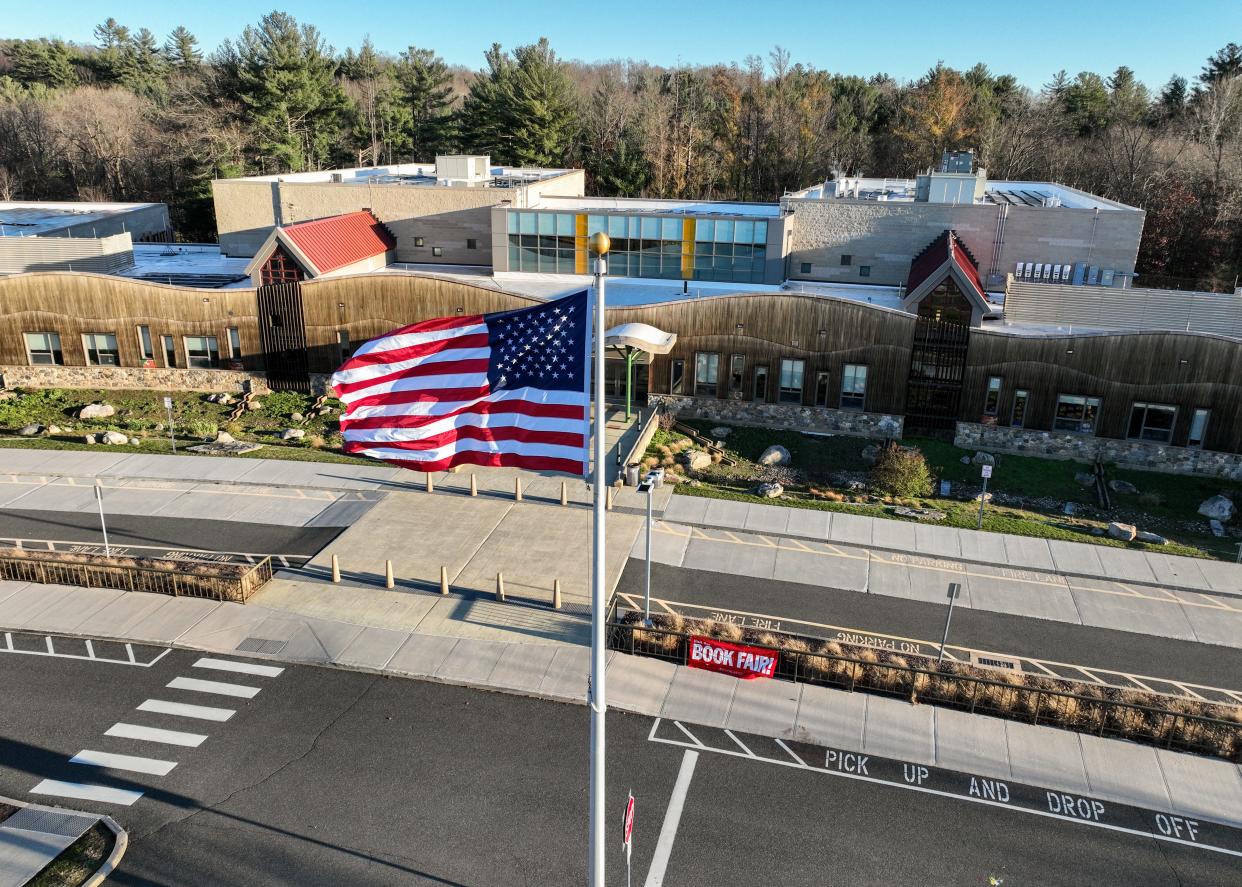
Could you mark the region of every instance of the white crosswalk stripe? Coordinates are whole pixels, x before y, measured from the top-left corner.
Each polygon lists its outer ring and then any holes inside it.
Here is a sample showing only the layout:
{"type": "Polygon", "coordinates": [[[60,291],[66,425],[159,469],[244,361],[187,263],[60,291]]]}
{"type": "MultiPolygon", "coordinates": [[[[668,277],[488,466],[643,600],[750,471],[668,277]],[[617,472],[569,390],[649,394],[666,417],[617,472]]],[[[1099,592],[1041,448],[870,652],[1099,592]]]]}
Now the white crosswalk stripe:
{"type": "Polygon", "coordinates": [[[136,707],[141,711],[219,722],[227,721],[235,714],[235,710],[231,709],[204,706],[154,699],[148,699],[136,707]]]}
{"type": "Polygon", "coordinates": [[[256,663],[217,659],[206,657],[194,662],[194,667],[205,668],[268,677],[275,677],[281,674],[285,669],[278,667],[261,665],[256,663]]]}
{"type": "Polygon", "coordinates": [[[197,747],[208,738],[206,735],[189,733],[149,727],[119,722],[104,732],[106,736],[125,738],[189,747],[197,747]]]}
{"type": "Polygon", "coordinates": [[[70,763],[101,767],[118,770],[164,776],[177,766],[178,762],[92,750],[83,750],[70,759],[70,763]]]}
{"type": "Polygon", "coordinates": [[[252,698],[260,692],[260,688],[250,686],[190,678],[179,677],[166,684],[167,688],[207,693],[243,698],[252,698]]]}
{"type": "Polygon", "coordinates": [[[98,785],[82,784],[56,780],[44,780],[30,790],[32,794],[49,795],[126,806],[130,806],[142,796],[143,792],[108,787],[98,785]]]}

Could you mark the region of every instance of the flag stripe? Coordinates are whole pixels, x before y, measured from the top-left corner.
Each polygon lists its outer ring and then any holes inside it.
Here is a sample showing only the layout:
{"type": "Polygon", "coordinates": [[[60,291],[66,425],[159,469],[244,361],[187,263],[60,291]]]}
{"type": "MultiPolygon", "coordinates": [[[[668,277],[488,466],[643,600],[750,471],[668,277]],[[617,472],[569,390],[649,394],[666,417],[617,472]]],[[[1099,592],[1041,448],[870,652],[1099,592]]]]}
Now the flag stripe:
{"type": "Polygon", "coordinates": [[[467,438],[420,450],[397,447],[376,447],[366,448],[366,454],[379,458],[389,457],[417,461],[434,461],[456,453],[479,452],[581,460],[580,444],[576,447],[557,444],[530,443],[518,441],[496,441],[476,440],[467,438]]]}
{"type": "MultiPolygon", "coordinates": [[[[560,472],[580,475],[584,470],[581,453],[572,459],[525,456],[509,453],[483,452],[466,452],[456,453],[452,456],[433,461],[414,461],[402,458],[384,457],[383,461],[389,464],[425,472],[443,471],[458,465],[472,465],[492,467],[512,467],[535,471],[560,472]]],[[[370,452],[361,455],[372,455],[370,452]]]]}
{"type": "Polygon", "coordinates": [[[488,393],[476,388],[473,397],[449,398],[412,403],[392,402],[374,404],[354,405],[341,420],[342,429],[353,427],[384,427],[391,425],[414,427],[444,417],[470,411],[481,413],[514,412],[563,418],[576,417],[581,418],[585,400],[583,395],[575,392],[546,391],[521,388],[488,393]]]}
{"type": "MultiPolygon", "coordinates": [[[[350,361],[376,353],[385,353],[407,347],[414,347],[428,343],[452,339],[463,336],[487,333],[487,326],[482,316],[476,315],[462,318],[442,318],[426,321],[403,328],[369,341],[365,343],[356,350],[350,361]]],[[[350,366],[348,360],[344,366],[350,366]]]]}
{"type": "Polygon", "coordinates": [[[337,386],[338,398],[347,404],[390,392],[443,387],[450,382],[455,388],[471,384],[483,385],[486,381],[489,362],[486,356],[482,359],[471,359],[426,363],[393,373],[349,385],[337,386]]]}
{"type": "Polygon", "coordinates": [[[581,437],[582,429],[582,416],[567,418],[536,416],[520,413],[491,415],[469,412],[435,420],[414,428],[386,426],[370,428],[350,428],[343,431],[343,439],[353,441],[390,441],[415,440],[425,436],[442,434],[452,430],[470,427],[497,430],[511,428],[525,429],[537,431],[573,433],[581,437]]]}
{"type": "Polygon", "coordinates": [[[339,371],[333,376],[338,389],[349,390],[349,386],[428,363],[481,357],[486,359],[491,355],[486,334],[475,336],[467,336],[430,343],[426,345],[399,349],[393,352],[377,352],[358,359],[351,358],[352,369],[339,371]]]}
{"type": "Polygon", "coordinates": [[[355,453],[370,449],[431,450],[466,441],[524,443],[574,447],[581,447],[582,437],[581,433],[522,428],[481,428],[474,425],[449,430],[439,434],[422,436],[413,439],[397,440],[380,439],[376,440],[349,440],[343,445],[346,452],[355,453]]]}

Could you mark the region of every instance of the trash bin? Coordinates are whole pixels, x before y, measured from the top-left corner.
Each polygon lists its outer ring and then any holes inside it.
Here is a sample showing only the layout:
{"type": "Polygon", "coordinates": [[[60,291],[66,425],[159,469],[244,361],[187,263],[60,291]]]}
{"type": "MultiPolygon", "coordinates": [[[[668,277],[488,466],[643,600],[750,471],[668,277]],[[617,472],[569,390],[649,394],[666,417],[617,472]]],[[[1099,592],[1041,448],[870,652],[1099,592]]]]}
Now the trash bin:
{"type": "Polygon", "coordinates": [[[634,487],[638,486],[640,478],[640,463],[631,462],[626,465],[625,472],[625,482],[627,486],[634,487]]]}
{"type": "Polygon", "coordinates": [[[653,488],[658,488],[663,486],[665,475],[665,469],[662,467],[654,468],[651,473],[653,477],[653,488]]]}

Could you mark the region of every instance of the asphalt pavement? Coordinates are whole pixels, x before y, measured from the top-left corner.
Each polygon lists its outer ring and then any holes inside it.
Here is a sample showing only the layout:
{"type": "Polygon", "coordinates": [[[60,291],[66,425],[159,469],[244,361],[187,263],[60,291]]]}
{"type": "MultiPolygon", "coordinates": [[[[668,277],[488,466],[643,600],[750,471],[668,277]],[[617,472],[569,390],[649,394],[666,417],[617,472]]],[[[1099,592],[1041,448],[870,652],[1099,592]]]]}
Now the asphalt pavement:
{"type": "MultiPolygon", "coordinates": [[[[201,654],[141,650],[135,665],[0,652],[0,678],[7,690],[0,748],[0,794],[110,813],[130,831],[130,849],[110,884],[136,885],[558,885],[584,882],[588,713],[586,708],[424,682],[264,661],[280,673],[248,673],[254,663],[236,657],[205,665],[201,654]],[[45,780],[142,793],[127,805],[29,794],[45,780]],[[153,769],[152,760],[175,765],[162,774],[106,769],[69,760],[87,752],[112,764],[153,769]]],[[[727,736],[696,746],[677,725],[613,712],[609,716],[609,884],[625,884],[619,825],[627,789],[637,797],[632,883],[712,887],[720,885],[984,885],[993,876],[1008,886],[1073,884],[1236,885],[1239,856],[1099,827],[1070,816],[1039,815],[964,798],[853,778],[727,749],[727,736]]],[[[822,751],[794,744],[803,760],[822,751]]],[[[738,749],[757,739],[739,735],[738,749]]]]}
{"type": "MultiPolygon", "coordinates": [[[[992,651],[1231,689],[1242,689],[1242,649],[960,607],[953,610],[949,643],[992,651]]],[[[701,606],[696,615],[710,616],[713,611],[759,614],[759,623],[776,627],[782,619],[817,623],[938,642],[944,629],[948,600],[943,604],[837,590],[771,579],[759,581],[751,577],[652,563],[652,595],[656,598],[701,606]]],[[[631,557],[616,588],[641,600],[645,585],[644,561],[631,557]]]]}

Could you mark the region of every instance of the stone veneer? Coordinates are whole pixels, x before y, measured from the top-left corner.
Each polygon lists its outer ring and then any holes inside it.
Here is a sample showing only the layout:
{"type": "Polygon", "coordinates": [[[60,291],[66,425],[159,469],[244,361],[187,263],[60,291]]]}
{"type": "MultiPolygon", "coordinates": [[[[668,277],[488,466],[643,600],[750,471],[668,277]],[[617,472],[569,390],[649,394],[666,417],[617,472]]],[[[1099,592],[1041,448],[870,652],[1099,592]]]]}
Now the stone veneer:
{"type": "Polygon", "coordinates": [[[0,380],[6,388],[133,389],[146,389],[170,391],[241,392],[247,380],[258,394],[268,393],[265,374],[219,369],[145,368],[134,367],[41,365],[37,366],[0,366],[0,380]]]}
{"type": "Polygon", "coordinates": [[[1107,462],[1133,468],[1171,473],[1200,475],[1238,481],[1242,480],[1242,454],[1220,452],[1166,445],[1144,441],[1104,438],[1067,432],[1004,427],[958,422],[956,428],[954,443],[961,448],[1010,453],[1047,458],[1092,462],[1098,457],[1107,462]]]}
{"type": "Polygon", "coordinates": [[[656,394],[648,394],[648,403],[653,406],[663,403],[669,411],[680,416],[703,419],[727,424],[732,423],[826,433],[833,433],[880,439],[899,438],[903,435],[903,417],[883,414],[797,405],[656,394]]]}

